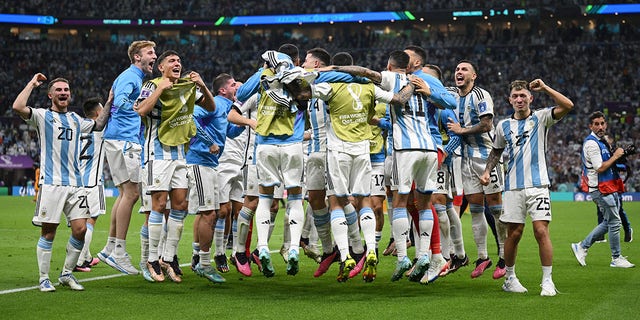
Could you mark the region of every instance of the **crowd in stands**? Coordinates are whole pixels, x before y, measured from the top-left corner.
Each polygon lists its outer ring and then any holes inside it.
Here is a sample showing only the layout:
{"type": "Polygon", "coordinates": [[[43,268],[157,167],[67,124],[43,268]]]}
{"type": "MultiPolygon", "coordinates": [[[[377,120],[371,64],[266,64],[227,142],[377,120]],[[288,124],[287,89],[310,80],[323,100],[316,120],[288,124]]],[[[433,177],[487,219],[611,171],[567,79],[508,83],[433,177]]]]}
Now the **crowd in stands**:
{"type": "MultiPolygon", "coordinates": [[[[24,1],[9,1],[0,5],[0,12],[4,13],[49,15],[60,18],[70,17],[81,18],[109,18],[162,18],[185,19],[211,19],[220,16],[281,14],[308,14],[350,12],[395,11],[426,12],[436,10],[465,10],[483,8],[501,8],[560,7],[593,4],[593,1],[579,0],[535,0],[490,0],[486,1],[468,0],[433,1],[364,0],[343,1],[339,0],[294,0],[236,1],[226,0],[216,1],[194,0],[162,1],[139,0],[135,1],[124,0],[108,1],[89,1],[75,0],[65,1],[65,6],[53,1],[37,0],[26,0],[24,1]]],[[[624,3],[633,1],[617,1],[613,0],[606,3],[624,3]]]]}
{"type": "MultiPolygon", "coordinates": [[[[158,44],[157,53],[171,48],[181,53],[185,69],[196,70],[209,82],[219,73],[226,72],[241,80],[248,78],[260,65],[259,56],[264,50],[276,48],[285,41],[298,45],[303,58],[305,50],[322,46],[332,53],[347,51],[353,55],[357,64],[380,70],[384,69],[389,51],[411,44],[419,45],[428,50],[428,62],[441,66],[445,85],[453,85],[453,71],[460,58],[474,61],[478,68],[477,84],[492,93],[497,120],[510,115],[511,108],[507,101],[508,83],[516,79],[532,80],[539,77],[571,98],[576,106],[572,113],[550,132],[548,157],[551,165],[552,190],[573,191],[580,172],[580,146],[588,131],[587,117],[590,112],[603,109],[606,102],[625,102],[633,107],[625,113],[610,113],[610,132],[621,145],[640,145],[640,104],[640,84],[636,75],[640,74],[640,35],[636,29],[623,26],[613,33],[602,25],[590,32],[571,24],[550,26],[537,26],[521,31],[517,26],[507,29],[467,30],[466,34],[440,31],[424,32],[405,30],[390,35],[380,34],[364,28],[351,32],[347,31],[318,39],[286,34],[241,32],[229,39],[209,35],[169,38],[158,35],[116,35],[109,41],[99,40],[89,35],[70,36],[57,40],[25,41],[10,37],[0,38],[0,106],[0,153],[19,153],[37,155],[37,135],[15,125],[11,105],[25,79],[40,71],[51,79],[60,76],[70,79],[75,105],[80,106],[83,100],[93,96],[106,97],[113,80],[129,62],[126,53],[127,45],[135,39],[149,38],[158,44]]],[[[47,100],[44,88],[38,88],[39,92],[32,94],[31,106],[46,107],[47,100]]],[[[632,175],[627,184],[631,191],[640,191],[640,178],[632,175]]],[[[46,7],[53,4],[45,1],[29,0],[21,4],[25,10],[36,4],[46,7]]],[[[536,95],[535,106],[548,106],[553,104],[545,95],[536,95]]],[[[177,8],[182,4],[200,5],[205,1],[178,1],[177,8]]],[[[631,157],[631,168],[640,168],[638,157],[631,157]]],[[[386,5],[387,1],[367,1],[369,6],[386,5]]],[[[219,5],[232,7],[240,3],[221,1],[219,5]]],[[[148,1],[139,1],[134,4],[142,5],[148,1]]],[[[451,1],[458,4],[472,1],[451,1]]]]}

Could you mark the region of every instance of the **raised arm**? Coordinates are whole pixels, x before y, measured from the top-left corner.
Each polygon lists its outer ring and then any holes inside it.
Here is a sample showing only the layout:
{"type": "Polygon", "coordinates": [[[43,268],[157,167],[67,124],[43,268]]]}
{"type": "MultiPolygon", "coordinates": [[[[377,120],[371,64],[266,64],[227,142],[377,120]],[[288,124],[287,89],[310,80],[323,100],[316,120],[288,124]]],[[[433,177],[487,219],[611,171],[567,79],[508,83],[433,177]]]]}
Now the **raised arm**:
{"type": "Polygon", "coordinates": [[[553,119],[561,119],[573,109],[574,105],[570,99],[565,96],[544,83],[541,79],[536,79],[529,83],[529,88],[533,91],[540,92],[540,91],[544,92],[552,98],[556,104],[557,104],[553,110],[553,119]]]}
{"type": "Polygon", "coordinates": [[[216,107],[213,95],[205,84],[200,75],[196,72],[192,71],[189,75],[191,81],[193,81],[200,90],[200,91],[203,94],[202,101],[198,104],[208,111],[214,111],[216,107]]]}
{"type": "Polygon", "coordinates": [[[38,87],[48,78],[41,73],[36,73],[33,77],[27,84],[23,90],[19,93],[14,102],[12,108],[20,117],[24,119],[28,119],[30,115],[31,109],[27,105],[28,99],[34,88],[38,87]]]}
{"type": "Polygon", "coordinates": [[[113,90],[110,90],[108,98],[103,109],[103,110],[95,121],[95,125],[93,129],[93,131],[102,131],[106,125],[111,112],[111,108],[114,100],[114,95],[113,90]]]}

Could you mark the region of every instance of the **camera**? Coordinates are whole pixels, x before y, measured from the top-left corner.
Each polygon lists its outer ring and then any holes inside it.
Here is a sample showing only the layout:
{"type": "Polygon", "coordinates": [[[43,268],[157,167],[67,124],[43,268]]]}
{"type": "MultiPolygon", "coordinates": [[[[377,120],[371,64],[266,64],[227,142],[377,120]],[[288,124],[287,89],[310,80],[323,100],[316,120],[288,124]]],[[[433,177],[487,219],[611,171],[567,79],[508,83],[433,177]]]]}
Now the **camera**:
{"type": "Polygon", "coordinates": [[[624,156],[628,156],[633,155],[637,153],[635,145],[630,145],[624,148],[624,156]]]}

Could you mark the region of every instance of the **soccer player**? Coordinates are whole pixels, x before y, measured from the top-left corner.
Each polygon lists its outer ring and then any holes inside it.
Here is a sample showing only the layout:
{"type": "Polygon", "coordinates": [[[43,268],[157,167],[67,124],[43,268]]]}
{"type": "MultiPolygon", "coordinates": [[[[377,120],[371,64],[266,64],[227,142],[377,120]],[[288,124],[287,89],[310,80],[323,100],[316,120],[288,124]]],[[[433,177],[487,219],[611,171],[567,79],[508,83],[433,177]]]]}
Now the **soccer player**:
{"type": "Polygon", "coordinates": [[[149,242],[148,268],[155,281],[164,281],[161,266],[173,282],[181,282],[180,270],[176,257],[177,248],[182,232],[187,211],[187,198],[188,184],[184,145],[195,135],[196,127],[191,116],[196,103],[208,111],[216,110],[213,96],[198,73],[193,71],[184,78],[180,78],[182,67],[179,53],[168,49],[157,59],[158,69],[163,76],[145,82],[134,108],[145,122],[145,157],[148,173],[148,189],[151,193],[152,207],[148,222],[149,242]],[[167,195],[170,199],[171,207],[167,221],[167,239],[162,253],[157,251],[162,228],[163,211],[167,202],[167,195]]]}
{"type": "MultiPolygon", "coordinates": [[[[458,64],[455,70],[455,82],[459,96],[458,111],[460,123],[451,122],[447,124],[448,129],[463,138],[462,174],[464,194],[468,201],[472,219],[472,230],[478,253],[478,258],[475,262],[476,267],[471,274],[472,279],[480,276],[493,264],[487,253],[487,237],[488,225],[484,213],[484,205],[485,197],[494,218],[498,222],[502,211],[503,171],[498,167],[494,167],[491,176],[491,183],[485,186],[481,184],[479,178],[483,171],[492,146],[491,134],[493,127],[493,101],[491,95],[485,90],[475,85],[475,81],[477,77],[477,69],[470,61],[462,60],[458,64]]],[[[500,259],[493,274],[494,280],[503,277],[505,273],[503,254],[504,240],[506,236],[506,229],[503,223],[497,222],[497,227],[500,259]]]]}
{"type": "Polygon", "coordinates": [[[579,243],[572,243],[572,249],[580,265],[586,266],[586,257],[589,249],[597,239],[608,232],[612,260],[609,266],[617,268],[630,268],[636,266],[621,255],[620,238],[621,221],[619,216],[620,200],[619,193],[624,192],[624,184],[615,167],[617,161],[625,156],[625,150],[619,147],[612,151],[610,145],[604,138],[607,128],[607,123],[603,112],[596,111],[589,116],[589,128],[592,132],[584,139],[582,151],[582,167],[581,188],[583,192],[588,192],[603,214],[603,221],[599,224],[579,243]]]}
{"type": "MultiPolygon", "coordinates": [[[[214,111],[207,111],[199,106],[195,106],[194,117],[197,125],[200,129],[196,135],[191,141],[189,150],[186,156],[190,186],[189,201],[189,212],[199,214],[200,218],[196,220],[199,246],[199,262],[194,271],[198,274],[215,283],[226,281],[211,266],[211,248],[214,237],[214,226],[220,221],[224,221],[226,217],[220,215],[219,190],[227,181],[219,181],[217,169],[219,158],[224,151],[225,141],[227,136],[234,138],[244,131],[244,127],[238,127],[234,125],[228,126],[227,115],[235,97],[236,81],[228,74],[224,73],[217,76],[213,82],[213,89],[217,94],[214,98],[216,107],[214,111]]],[[[222,254],[215,257],[218,270],[222,272],[228,272],[228,268],[221,270],[218,256],[222,257],[226,266],[226,257],[223,249],[222,254]]]]}
{"type": "Polygon", "coordinates": [[[550,182],[546,164],[547,138],[549,128],[570,112],[573,107],[572,101],[546,84],[539,78],[528,83],[522,80],[513,81],[510,85],[509,101],[514,110],[512,117],[500,121],[496,126],[494,143],[485,168],[480,178],[481,185],[491,184],[491,172],[499,164],[502,154],[506,150],[509,158],[506,171],[504,202],[504,212],[500,218],[507,226],[508,235],[504,245],[504,254],[506,269],[506,278],[502,287],[503,291],[523,293],[528,291],[519,281],[515,272],[515,266],[517,247],[522,235],[527,214],[531,216],[535,238],[538,243],[542,269],[541,296],[555,296],[557,291],[552,280],[552,263],[553,251],[548,228],[551,216],[549,189],[550,182]],[[547,93],[554,101],[555,106],[534,111],[529,108],[534,99],[531,91],[547,93]]]}
{"type": "MultiPolygon", "coordinates": [[[[74,271],[86,272],[91,271],[91,267],[98,263],[100,260],[91,256],[90,247],[92,240],[94,226],[99,216],[104,214],[106,210],[106,201],[104,192],[103,177],[104,154],[103,147],[103,131],[93,131],[81,135],[82,146],[79,160],[84,186],[87,190],[87,200],[89,207],[90,217],[87,221],[87,228],[84,240],[84,245],[74,271]]],[[[85,117],[94,120],[104,111],[100,98],[91,98],[83,103],[83,110],[85,117]]]]}
{"type": "Polygon", "coordinates": [[[112,208],[108,242],[97,256],[104,262],[123,273],[134,275],[140,273],[132,264],[129,256],[126,251],[126,238],[130,222],[133,207],[139,196],[139,188],[142,146],[141,145],[141,124],[139,115],[133,110],[134,103],[139,96],[142,85],[142,81],[145,75],[151,75],[157,57],[155,51],[155,42],[143,40],[132,42],[128,49],[128,56],[132,64],[117,77],[113,84],[112,89],[114,96],[114,102],[108,124],[103,136],[105,153],[114,184],[118,187],[119,194],[112,208]]]}
{"type": "MultiPolygon", "coordinates": [[[[33,223],[42,227],[36,250],[39,273],[39,286],[41,292],[51,292],[56,290],[49,278],[53,242],[63,212],[71,227],[71,235],[66,247],[66,255],[59,279],[62,286],[68,286],[73,290],[84,290],[72,273],[83,248],[87,220],[90,216],[87,200],[87,193],[83,185],[79,162],[81,153],[81,134],[93,131],[101,131],[106,123],[108,112],[95,120],[83,119],[75,113],[67,110],[72,97],[68,80],[59,77],[49,82],[47,94],[52,103],[50,109],[37,109],[27,106],[27,102],[33,90],[48,79],[41,73],[36,73],[14,101],[12,108],[23,120],[37,128],[40,139],[41,179],[41,189],[39,193],[33,223]]],[[[106,106],[110,107],[111,99],[106,106]]]]}

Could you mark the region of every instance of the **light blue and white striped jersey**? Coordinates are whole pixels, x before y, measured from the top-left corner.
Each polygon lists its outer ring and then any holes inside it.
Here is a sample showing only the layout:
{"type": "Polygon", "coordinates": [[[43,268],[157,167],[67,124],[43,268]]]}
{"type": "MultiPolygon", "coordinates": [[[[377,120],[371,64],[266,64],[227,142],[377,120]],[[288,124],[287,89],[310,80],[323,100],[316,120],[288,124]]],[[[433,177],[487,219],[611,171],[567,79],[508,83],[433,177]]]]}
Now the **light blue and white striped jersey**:
{"type": "MultiPolygon", "coordinates": [[[[465,96],[459,96],[458,105],[458,118],[462,127],[472,127],[480,123],[480,117],[486,115],[493,115],[494,104],[491,95],[484,89],[474,86],[470,92],[465,96]]],[[[485,133],[466,135],[461,135],[463,142],[463,157],[487,159],[492,146],[492,132],[485,132],[485,133]]]]}
{"type": "MultiPolygon", "coordinates": [[[[431,132],[437,132],[430,127],[438,125],[434,122],[429,120],[427,99],[421,94],[413,94],[404,106],[389,105],[391,111],[393,142],[393,150],[418,150],[437,151],[437,143],[431,132]]],[[[386,90],[396,93],[409,83],[409,81],[406,75],[388,71],[384,71],[380,73],[382,77],[381,87],[386,90]]]]}
{"type": "Polygon", "coordinates": [[[317,98],[314,98],[309,101],[308,111],[309,121],[311,126],[310,130],[311,136],[310,140],[305,141],[305,149],[307,155],[317,152],[326,152],[327,140],[326,122],[328,121],[327,106],[325,101],[317,98]]]}
{"type": "MultiPolygon", "coordinates": [[[[252,130],[248,127],[238,136],[234,138],[227,137],[225,144],[225,151],[219,159],[219,164],[226,164],[235,165],[242,167],[246,164],[246,160],[248,156],[248,150],[247,148],[252,130]]],[[[241,108],[243,104],[237,100],[230,108],[235,110],[239,113],[247,118],[256,117],[255,112],[251,116],[250,111],[244,114],[241,108]]]]}
{"type": "MultiPolygon", "coordinates": [[[[158,132],[162,118],[163,107],[160,103],[160,99],[159,98],[152,110],[144,118],[145,130],[144,155],[145,163],[151,160],[178,160],[185,159],[185,145],[171,146],[164,145],[159,139],[158,132]]],[[[150,81],[146,81],[143,85],[140,96],[136,103],[139,103],[150,96],[156,88],[156,85],[150,81]]],[[[197,90],[196,103],[202,98],[202,94],[197,90]]]]}
{"type": "Polygon", "coordinates": [[[497,149],[503,149],[507,154],[508,159],[505,180],[505,190],[513,190],[534,187],[543,187],[550,185],[545,154],[546,154],[547,135],[550,127],[558,121],[553,119],[552,112],[553,108],[546,108],[534,111],[528,118],[521,120],[516,120],[513,117],[501,120],[496,127],[496,134],[493,147],[497,149]]]}
{"type": "Polygon", "coordinates": [[[92,132],[95,123],[92,119],[84,119],[74,112],[59,113],[48,109],[39,109],[31,108],[31,115],[29,119],[25,120],[28,124],[33,125],[37,128],[40,142],[40,182],[47,185],[70,186],[82,187],[83,185],[79,162],[81,139],[81,134],[92,132]]]}
{"type": "MultiPolygon", "coordinates": [[[[239,113],[250,119],[257,120],[257,110],[258,102],[260,99],[260,94],[256,93],[249,97],[238,109],[236,104],[233,105],[239,113]]],[[[244,165],[250,165],[248,164],[256,165],[256,155],[257,151],[256,136],[255,130],[248,128],[251,130],[245,130],[248,134],[246,142],[246,149],[245,156],[244,165]]]]}
{"type": "Polygon", "coordinates": [[[82,175],[83,185],[86,187],[92,187],[104,184],[103,183],[103,167],[105,154],[103,148],[103,131],[94,131],[87,133],[82,133],[81,138],[80,164],[80,168],[82,175]]]}

